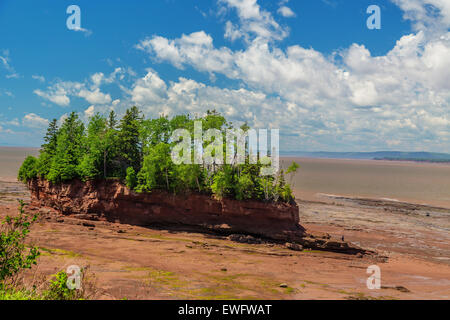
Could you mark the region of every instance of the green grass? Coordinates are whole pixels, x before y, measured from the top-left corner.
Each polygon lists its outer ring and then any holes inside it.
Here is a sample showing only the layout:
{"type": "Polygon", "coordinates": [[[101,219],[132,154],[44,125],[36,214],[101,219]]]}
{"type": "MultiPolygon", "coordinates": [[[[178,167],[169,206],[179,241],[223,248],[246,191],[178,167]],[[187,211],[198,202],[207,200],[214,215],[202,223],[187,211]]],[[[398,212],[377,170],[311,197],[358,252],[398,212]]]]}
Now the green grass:
{"type": "Polygon", "coordinates": [[[39,295],[35,293],[25,290],[4,290],[0,289],[0,300],[43,300],[43,298],[39,295]]]}

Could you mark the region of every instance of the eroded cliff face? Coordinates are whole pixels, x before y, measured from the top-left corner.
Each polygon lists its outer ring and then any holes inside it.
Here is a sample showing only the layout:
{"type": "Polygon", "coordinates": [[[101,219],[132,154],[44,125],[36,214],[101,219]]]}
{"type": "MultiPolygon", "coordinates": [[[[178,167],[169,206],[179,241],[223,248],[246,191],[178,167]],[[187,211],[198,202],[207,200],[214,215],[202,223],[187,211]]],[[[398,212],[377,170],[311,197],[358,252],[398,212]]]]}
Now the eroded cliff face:
{"type": "Polygon", "coordinates": [[[45,180],[35,179],[28,183],[33,205],[51,207],[66,215],[78,215],[84,218],[143,226],[160,225],[173,225],[204,229],[217,232],[250,234],[283,241],[296,241],[304,237],[304,230],[299,224],[299,210],[297,204],[273,203],[267,203],[256,201],[240,201],[228,199],[217,200],[207,195],[196,194],[176,195],[162,191],[154,191],[150,193],[136,193],[130,190],[118,181],[111,180],[89,181],[72,181],[68,183],[53,184],[45,180]]]}

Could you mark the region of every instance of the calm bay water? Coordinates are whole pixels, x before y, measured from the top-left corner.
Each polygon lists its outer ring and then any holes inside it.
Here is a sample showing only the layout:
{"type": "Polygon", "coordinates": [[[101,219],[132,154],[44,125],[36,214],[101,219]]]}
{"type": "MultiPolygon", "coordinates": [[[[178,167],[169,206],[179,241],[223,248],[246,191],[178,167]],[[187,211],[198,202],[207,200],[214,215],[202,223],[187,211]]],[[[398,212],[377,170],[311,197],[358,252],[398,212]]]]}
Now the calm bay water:
{"type": "Polygon", "coordinates": [[[0,147],[0,181],[16,181],[17,174],[20,167],[25,158],[29,155],[37,156],[39,153],[39,148],[27,148],[5,147],[0,147]]]}
{"type": "Polygon", "coordinates": [[[285,157],[281,159],[282,167],[295,160],[300,166],[299,170],[294,179],[294,186],[297,196],[310,200],[318,200],[321,194],[326,194],[353,197],[363,197],[379,199],[388,199],[414,203],[432,205],[450,208],[450,164],[440,164],[390,161],[363,160],[320,159],[285,157]]]}

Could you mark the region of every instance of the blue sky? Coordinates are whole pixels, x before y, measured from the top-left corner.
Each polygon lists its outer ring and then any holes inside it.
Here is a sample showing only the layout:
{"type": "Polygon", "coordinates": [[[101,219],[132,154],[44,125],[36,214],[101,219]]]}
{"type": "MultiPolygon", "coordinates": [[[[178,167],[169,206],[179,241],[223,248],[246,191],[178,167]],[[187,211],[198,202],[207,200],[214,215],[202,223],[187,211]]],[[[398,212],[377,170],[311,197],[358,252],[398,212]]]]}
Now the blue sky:
{"type": "Polygon", "coordinates": [[[440,0],[283,0],[279,1],[247,0],[202,0],[108,1],[0,0],[0,145],[23,146],[39,146],[48,121],[53,118],[61,119],[72,110],[77,111],[85,121],[96,112],[105,113],[114,108],[119,114],[132,105],[139,105],[147,116],[183,113],[200,114],[214,107],[235,122],[247,121],[254,128],[280,128],[282,150],[329,151],[418,150],[450,152],[450,4],[440,0]],[[73,31],[66,28],[67,6],[77,4],[81,10],[81,30],[73,31]],[[374,4],[381,7],[381,30],[369,30],[366,25],[368,6],[374,4]]]}

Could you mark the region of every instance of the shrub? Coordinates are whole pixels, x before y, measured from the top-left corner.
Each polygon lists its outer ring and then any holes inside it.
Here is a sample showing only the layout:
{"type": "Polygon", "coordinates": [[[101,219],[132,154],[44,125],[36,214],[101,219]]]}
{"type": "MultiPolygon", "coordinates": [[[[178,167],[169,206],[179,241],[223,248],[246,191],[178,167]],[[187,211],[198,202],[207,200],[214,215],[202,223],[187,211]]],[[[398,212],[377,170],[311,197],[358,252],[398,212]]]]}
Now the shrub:
{"type": "Polygon", "coordinates": [[[241,174],[237,182],[235,190],[237,200],[251,199],[252,197],[252,191],[254,188],[254,184],[252,180],[250,175],[246,174],[241,174]]]}
{"type": "Polygon", "coordinates": [[[67,284],[70,277],[65,271],[61,271],[53,275],[47,290],[44,290],[41,295],[42,299],[49,300],[76,300],[95,299],[99,291],[96,288],[96,278],[89,271],[89,267],[81,268],[80,281],[80,288],[70,288],[67,284]]]}
{"type": "Polygon", "coordinates": [[[36,260],[40,253],[36,247],[32,247],[28,250],[26,250],[25,241],[30,230],[31,224],[36,221],[38,215],[31,216],[24,213],[24,202],[20,200],[19,213],[16,217],[7,216],[2,224],[0,228],[0,286],[4,287],[6,280],[10,279],[23,269],[28,269],[36,264],[36,260]]]}
{"type": "Polygon", "coordinates": [[[30,180],[38,176],[37,164],[38,160],[34,157],[32,156],[28,156],[23,163],[19,170],[18,175],[18,180],[19,180],[25,183],[30,180]]]}
{"type": "Polygon", "coordinates": [[[43,297],[47,300],[73,300],[77,299],[77,289],[70,289],[67,285],[68,276],[65,271],[61,271],[53,275],[53,278],[50,283],[49,289],[43,293],[43,297]]]}
{"type": "Polygon", "coordinates": [[[213,178],[213,182],[211,186],[211,189],[216,198],[220,199],[229,196],[233,194],[234,188],[234,177],[231,166],[224,165],[220,171],[216,172],[213,178]]]}
{"type": "Polygon", "coordinates": [[[26,290],[4,289],[0,288],[0,301],[3,300],[41,300],[42,298],[41,296],[36,293],[32,291],[26,290]]]}

